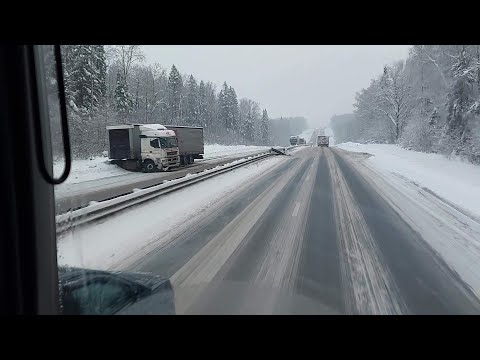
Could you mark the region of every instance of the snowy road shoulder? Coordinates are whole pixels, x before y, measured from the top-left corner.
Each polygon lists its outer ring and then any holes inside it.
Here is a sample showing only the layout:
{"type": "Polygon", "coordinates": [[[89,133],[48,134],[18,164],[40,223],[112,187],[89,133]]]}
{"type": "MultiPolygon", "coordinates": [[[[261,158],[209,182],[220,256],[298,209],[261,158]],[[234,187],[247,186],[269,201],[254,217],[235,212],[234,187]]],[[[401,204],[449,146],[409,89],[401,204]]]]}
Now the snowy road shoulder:
{"type": "MultiPolygon", "coordinates": [[[[480,297],[480,269],[478,265],[480,261],[480,221],[459,208],[451,204],[433,193],[430,189],[447,191],[449,182],[454,189],[456,175],[449,173],[449,169],[462,169],[463,176],[470,175],[467,179],[459,179],[458,183],[469,189],[471,197],[475,198],[479,196],[474,184],[469,183],[475,179],[477,167],[470,164],[459,163],[449,160],[437,155],[421,154],[397,148],[392,145],[371,145],[359,146],[349,144],[338,148],[353,148],[357,150],[357,157],[351,153],[342,153],[367,181],[413,230],[420,234],[422,238],[470,287],[479,299],[480,297]],[[365,153],[373,153],[378,155],[371,156],[365,153]]],[[[465,188],[457,191],[453,189],[445,194],[453,202],[463,204],[468,193],[465,188]]]]}
{"type": "Polygon", "coordinates": [[[286,157],[275,157],[234,170],[197,184],[191,187],[163,196],[158,199],[102,220],[81,227],[75,228],[61,235],[58,240],[58,263],[92,268],[108,269],[116,264],[121,263],[133,255],[141,256],[142,252],[161,245],[168,240],[168,233],[186,225],[191,218],[210,207],[233,192],[244,186],[248,186],[250,182],[286,160],[286,157]]]}
{"type": "Polygon", "coordinates": [[[429,190],[457,207],[465,210],[475,218],[480,219],[480,166],[475,165],[457,160],[449,160],[444,156],[436,154],[429,154],[406,150],[396,145],[378,144],[359,144],[350,142],[340,144],[334,147],[356,153],[366,153],[365,158],[365,163],[385,174],[389,174],[406,179],[421,188],[429,190]]]}
{"type": "MultiPolygon", "coordinates": [[[[62,191],[62,190],[69,191],[69,185],[93,181],[101,181],[101,179],[107,179],[106,182],[111,181],[109,178],[121,176],[122,179],[131,178],[137,178],[145,174],[128,171],[123,169],[118,166],[109,163],[108,157],[100,156],[89,159],[74,159],[72,163],[72,167],[70,175],[65,183],[58,187],[57,190],[62,191]]],[[[204,149],[204,160],[196,160],[199,162],[222,159],[226,159],[250,155],[270,149],[270,147],[260,146],[252,146],[240,145],[230,146],[214,144],[205,144],[204,149]]],[[[54,164],[54,172],[57,176],[63,172],[64,165],[64,161],[56,161],[54,164]]]]}

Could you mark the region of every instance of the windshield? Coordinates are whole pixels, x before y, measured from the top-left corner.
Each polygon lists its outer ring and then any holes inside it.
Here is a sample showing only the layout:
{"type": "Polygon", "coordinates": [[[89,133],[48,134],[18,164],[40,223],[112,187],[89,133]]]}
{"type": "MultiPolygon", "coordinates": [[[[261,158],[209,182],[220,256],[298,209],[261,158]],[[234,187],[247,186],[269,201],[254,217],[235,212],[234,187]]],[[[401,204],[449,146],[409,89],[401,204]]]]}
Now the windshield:
{"type": "MultiPolygon", "coordinates": [[[[105,271],[88,275],[88,281],[63,279],[68,300],[82,303],[68,308],[94,313],[121,313],[232,314],[480,314],[480,45],[328,46],[206,46],[63,45],[64,73],[73,160],[72,172],[66,182],[55,186],[58,263],[62,266],[105,271]],[[163,126],[177,136],[141,139],[139,125],[163,126]],[[179,151],[155,151],[160,147],[179,151]]],[[[57,176],[64,167],[56,83],[51,47],[43,46],[45,87],[49,97],[54,170],[57,176]]]]}
{"type": "Polygon", "coordinates": [[[161,148],[170,148],[177,147],[177,138],[175,137],[167,137],[165,138],[159,138],[160,144],[161,144],[161,148]]]}

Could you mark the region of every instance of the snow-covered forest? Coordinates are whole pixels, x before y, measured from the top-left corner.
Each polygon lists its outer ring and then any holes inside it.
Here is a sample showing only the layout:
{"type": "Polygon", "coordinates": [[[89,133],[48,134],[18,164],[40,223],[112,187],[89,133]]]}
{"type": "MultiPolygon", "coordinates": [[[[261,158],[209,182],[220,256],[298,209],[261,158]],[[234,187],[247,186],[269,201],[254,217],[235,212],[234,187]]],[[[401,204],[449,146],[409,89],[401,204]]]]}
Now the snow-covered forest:
{"type": "MultiPolygon", "coordinates": [[[[267,110],[261,108],[257,102],[246,98],[238,99],[235,89],[225,81],[219,90],[212,82],[198,79],[189,74],[181,74],[174,64],[168,69],[157,63],[147,65],[141,46],[137,45],[65,45],[62,46],[66,94],[73,154],[77,158],[84,158],[100,154],[106,150],[107,143],[105,127],[109,125],[128,123],[155,123],[200,126],[204,127],[204,135],[206,143],[258,145],[271,145],[270,124],[267,110]]],[[[51,106],[52,130],[54,154],[61,153],[60,129],[58,125],[58,109],[51,106]]],[[[51,98],[56,96],[56,89],[51,49],[45,49],[45,64],[51,66],[46,74],[49,78],[47,85],[51,98]]],[[[51,99],[50,104],[56,104],[55,99],[51,99]]]]}
{"type": "Polygon", "coordinates": [[[336,142],[349,141],[367,143],[396,143],[406,148],[418,151],[460,156],[472,162],[480,163],[480,45],[416,45],[411,48],[407,59],[384,67],[377,78],[372,80],[370,86],[356,93],[354,116],[345,115],[333,117],[330,125],[335,134],[336,142]]]}

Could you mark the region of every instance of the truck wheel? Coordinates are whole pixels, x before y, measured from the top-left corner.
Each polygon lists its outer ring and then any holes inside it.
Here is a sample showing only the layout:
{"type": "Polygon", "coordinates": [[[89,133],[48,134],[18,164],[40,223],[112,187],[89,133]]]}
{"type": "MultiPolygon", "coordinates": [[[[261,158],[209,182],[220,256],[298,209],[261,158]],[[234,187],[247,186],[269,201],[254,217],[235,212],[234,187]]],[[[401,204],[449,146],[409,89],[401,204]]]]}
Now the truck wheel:
{"type": "Polygon", "coordinates": [[[188,158],[188,160],[189,164],[193,164],[194,163],[194,159],[192,155],[191,154],[188,158]]]}
{"type": "Polygon", "coordinates": [[[150,173],[155,172],[156,168],[155,164],[152,160],[148,159],[143,162],[143,171],[147,173],[150,173]]]}

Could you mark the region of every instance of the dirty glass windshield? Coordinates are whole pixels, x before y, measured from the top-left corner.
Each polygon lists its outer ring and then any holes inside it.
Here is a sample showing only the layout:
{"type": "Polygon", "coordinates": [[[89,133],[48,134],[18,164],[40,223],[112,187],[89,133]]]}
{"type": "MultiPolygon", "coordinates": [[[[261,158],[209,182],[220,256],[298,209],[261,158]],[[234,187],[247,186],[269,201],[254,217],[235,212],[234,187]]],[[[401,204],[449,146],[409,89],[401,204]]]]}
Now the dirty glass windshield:
{"type": "Polygon", "coordinates": [[[177,139],[174,137],[168,137],[164,138],[159,138],[161,146],[161,148],[168,148],[177,147],[177,139]]]}
{"type": "MultiPolygon", "coordinates": [[[[122,288],[74,290],[81,309],[112,310],[111,299],[117,297],[141,313],[222,314],[480,314],[480,49],[480,45],[425,45],[249,46],[101,45],[62,45],[73,164],[69,178],[55,188],[58,265],[104,271],[105,283],[122,284],[122,288]],[[141,149],[140,123],[160,131],[174,131],[180,140],[179,152],[141,149]],[[120,134],[109,133],[110,126],[123,129],[120,134]],[[123,154],[110,160],[114,150],[123,154]],[[123,284],[133,291],[123,293],[123,284]]],[[[50,107],[53,165],[57,178],[64,166],[55,72],[51,47],[43,45],[45,86],[50,107]]],[[[177,138],[164,136],[155,145],[167,150],[177,146],[177,138]]]]}

